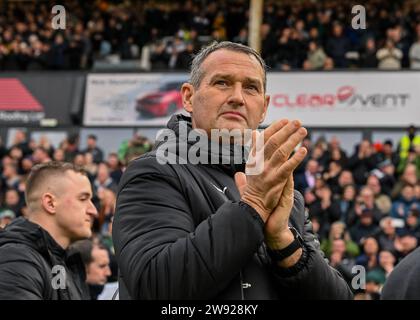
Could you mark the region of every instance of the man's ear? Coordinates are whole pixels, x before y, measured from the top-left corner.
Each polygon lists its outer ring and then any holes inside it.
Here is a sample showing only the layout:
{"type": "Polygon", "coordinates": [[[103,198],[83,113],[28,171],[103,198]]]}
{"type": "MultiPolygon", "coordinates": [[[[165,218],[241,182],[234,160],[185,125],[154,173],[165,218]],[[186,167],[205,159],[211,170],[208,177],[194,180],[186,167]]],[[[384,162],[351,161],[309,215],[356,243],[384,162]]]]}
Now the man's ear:
{"type": "Polygon", "coordinates": [[[52,215],[56,213],[56,199],[54,195],[52,193],[46,192],[41,197],[41,205],[44,211],[52,215]]]}
{"type": "Polygon", "coordinates": [[[190,113],[194,112],[193,111],[192,102],[192,98],[194,94],[194,88],[192,84],[188,83],[184,83],[181,88],[181,92],[183,103],[184,110],[190,113]]]}
{"type": "Polygon", "coordinates": [[[270,100],[270,96],[268,95],[266,95],[264,101],[264,110],[261,116],[260,123],[261,124],[265,119],[266,115],[270,100]]]}

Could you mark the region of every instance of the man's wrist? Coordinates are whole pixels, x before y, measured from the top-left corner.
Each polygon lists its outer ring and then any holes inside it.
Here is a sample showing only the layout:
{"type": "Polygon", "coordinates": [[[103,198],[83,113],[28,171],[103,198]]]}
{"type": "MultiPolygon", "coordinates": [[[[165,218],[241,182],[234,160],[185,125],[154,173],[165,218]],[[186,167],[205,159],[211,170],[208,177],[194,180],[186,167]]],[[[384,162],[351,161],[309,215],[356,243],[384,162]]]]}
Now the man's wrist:
{"type": "Polygon", "coordinates": [[[281,250],[285,248],[291,244],[294,240],[295,239],[294,235],[288,227],[284,231],[280,232],[274,237],[266,237],[266,242],[265,240],[267,247],[271,250],[281,250]]]}
{"type": "Polygon", "coordinates": [[[242,195],[241,201],[245,203],[249,206],[253,208],[260,216],[264,223],[266,222],[269,216],[269,214],[262,204],[259,204],[255,201],[245,195],[243,197],[242,195]]]}
{"type": "Polygon", "coordinates": [[[269,254],[276,264],[281,268],[289,268],[295,265],[300,259],[302,255],[303,251],[303,239],[299,234],[297,230],[293,228],[288,228],[283,231],[278,233],[275,238],[267,239],[266,237],[266,242],[269,254]]]}

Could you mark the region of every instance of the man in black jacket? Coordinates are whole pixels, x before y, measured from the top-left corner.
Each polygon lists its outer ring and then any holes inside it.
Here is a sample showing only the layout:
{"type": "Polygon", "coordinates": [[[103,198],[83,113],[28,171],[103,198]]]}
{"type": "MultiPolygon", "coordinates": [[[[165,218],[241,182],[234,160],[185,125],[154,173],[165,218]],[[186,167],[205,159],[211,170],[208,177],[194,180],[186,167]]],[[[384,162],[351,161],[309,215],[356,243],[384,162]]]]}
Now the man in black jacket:
{"type": "Polygon", "coordinates": [[[289,157],[307,133],[298,121],[279,120],[259,134],[254,131],[252,138],[251,161],[245,164],[243,153],[247,145],[246,137],[250,130],[255,130],[265,117],[269,99],[266,95],[266,79],[264,63],[258,54],[249,47],[228,42],[220,42],[205,48],[193,59],[190,82],[181,86],[184,108],[191,116],[176,115],[172,117],[153,151],[131,162],[121,179],[113,230],[113,238],[120,271],[120,299],[269,299],[292,298],[343,299],[351,298],[351,292],[339,273],[328,265],[324,259],[309,221],[305,215],[302,195],[293,191],[293,171],[306,155],[306,148],[301,148],[289,157]],[[208,139],[214,129],[225,132],[216,139],[208,139]],[[234,134],[225,139],[226,131],[234,134]]]}
{"type": "Polygon", "coordinates": [[[51,162],[35,166],[28,178],[26,186],[25,197],[29,211],[28,219],[21,217],[9,224],[4,230],[0,230],[0,300],[8,299],[55,300],[76,300],[89,298],[87,288],[84,282],[85,275],[84,266],[79,254],[68,254],[66,250],[70,244],[78,240],[90,237],[92,220],[98,212],[91,201],[92,193],[90,182],[83,171],[68,163],[51,162]]]}

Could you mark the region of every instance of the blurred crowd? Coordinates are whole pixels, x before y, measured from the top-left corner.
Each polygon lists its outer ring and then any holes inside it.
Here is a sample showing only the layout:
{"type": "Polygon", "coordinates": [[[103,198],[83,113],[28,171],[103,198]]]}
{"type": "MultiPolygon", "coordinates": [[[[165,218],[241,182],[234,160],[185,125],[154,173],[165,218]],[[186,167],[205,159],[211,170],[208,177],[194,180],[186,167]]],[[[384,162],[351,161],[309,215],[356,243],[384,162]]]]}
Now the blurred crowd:
{"type": "MultiPolygon", "coordinates": [[[[362,299],[377,299],[384,282],[397,263],[419,245],[420,237],[420,136],[412,125],[396,146],[389,140],[373,143],[365,139],[359,143],[352,154],[348,154],[343,150],[337,137],[333,137],[328,141],[322,137],[313,142],[309,135],[303,143],[309,151],[308,157],[295,172],[295,188],[304,195],[306,208],[325,253],[331,265],[338,269],[351,284],[355,272],[353,266],[364,266],[366,273],[366,290],[355,290],[356,297],[362,299]]],[[[13,143],[8,149],[0,145],[0,229],[17,217],[26,215],[27,210],[24,201],[25,179],[33,165],[52,160],[72,162],[85,168],[89,175],[94,191],[94,203],[99,213],[93,224],[94,240],[109,251],[111,271],[109,279],[115,282],[117,273],[112,242],[112,221],[115,209],[117,187],[125,167],[129,161],[151,150],[152,142],[138,134],[121,143],[119,150],[105,155],[98,143],[98,137],[91,135],[86,138],[86,149],[80,150],[78,135],[71,135],[63,141],[58,148],[54,148],[44,135],[37,141],[29,140],[24,131],[18,130],[15,134],[13,143]]]]}
{"type": "MultiPolygon", "coordinates": [[[[145,69],[160,70],[187,70],[191,61],[191,55],[195,53],[204,45],[214,40],[227,40],[248,44],[249,0],[217,1],[140,1],[128,0],[122,1],[104,0],[88,1],[66,0],[64,4],[66,11],[66,30],[54,30],[51,25],[53,1],[3,1],[0,5],[0,70],[69,70],[90,69],[98,59],[117,61],[134,59],[145,61],[145,69]]],[[[336,68],[373,68],[397,70],[403,68],[420,69],[420,3],[416,0],[393,1],[371,0],[362,1],[366,14],[366,29],[352,29],[352,1],[344,0],[308,1],[268,1],[264,3],[261,31],[263,57],[272,70],[328,70],[336,68]]]]}

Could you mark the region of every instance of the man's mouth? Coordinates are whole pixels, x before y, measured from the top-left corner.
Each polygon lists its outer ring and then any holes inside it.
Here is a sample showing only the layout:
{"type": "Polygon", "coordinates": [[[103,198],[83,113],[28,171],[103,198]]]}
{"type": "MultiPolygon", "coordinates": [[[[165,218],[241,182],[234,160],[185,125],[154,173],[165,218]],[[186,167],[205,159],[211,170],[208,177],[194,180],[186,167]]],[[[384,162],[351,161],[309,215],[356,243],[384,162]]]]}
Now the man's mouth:
{"type": "Polygon", "coordinates": [[[236,119],[240,118],[246,120],[245,116],[242,113],[234,111],[230,111],[222,113],[222,116],[233,118],[238,118],[236,119]]]}

